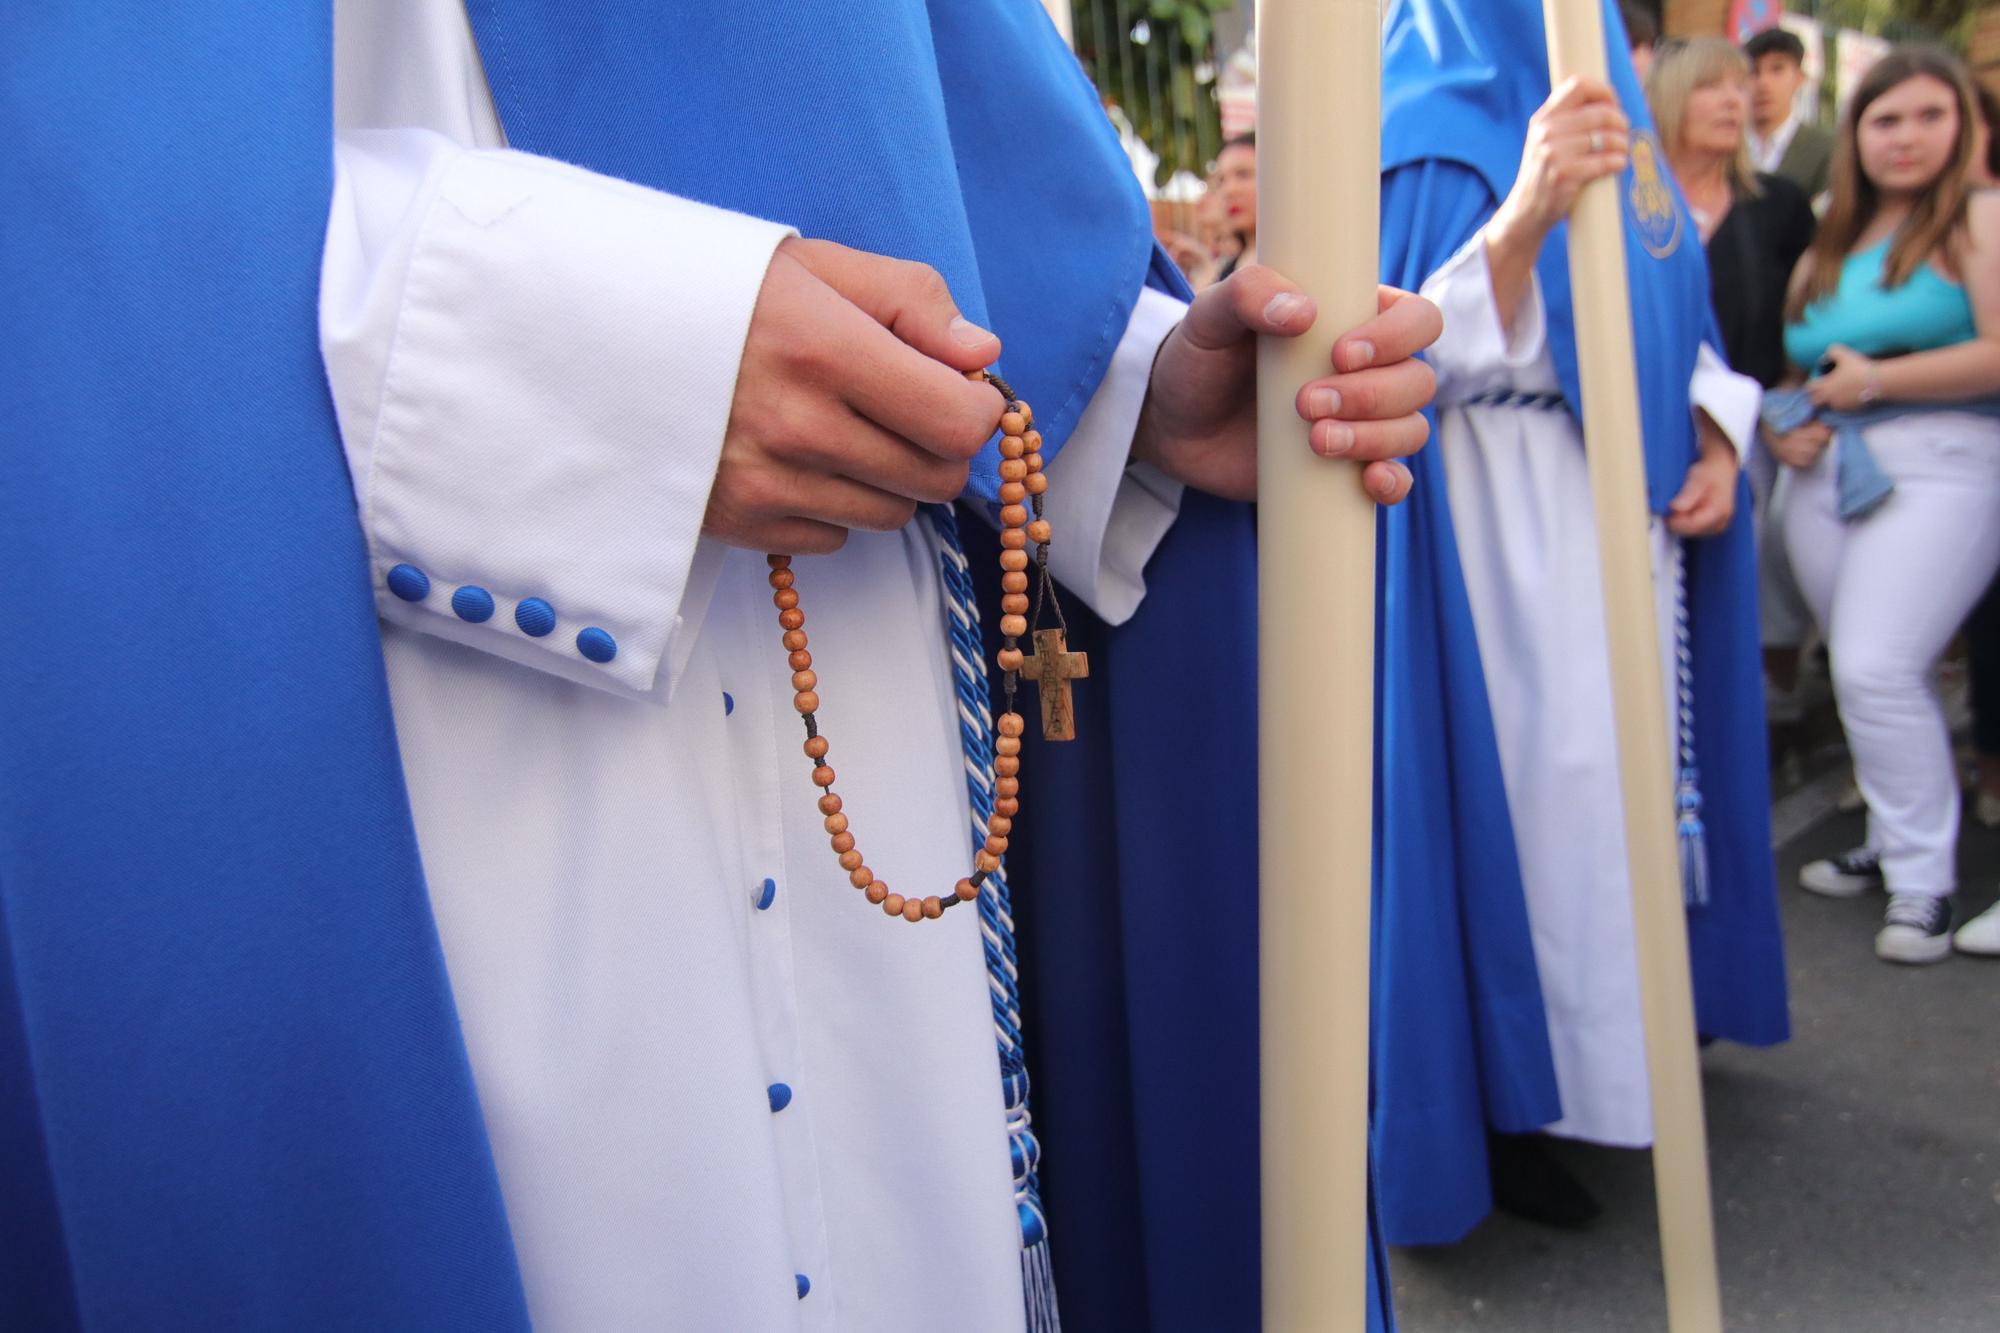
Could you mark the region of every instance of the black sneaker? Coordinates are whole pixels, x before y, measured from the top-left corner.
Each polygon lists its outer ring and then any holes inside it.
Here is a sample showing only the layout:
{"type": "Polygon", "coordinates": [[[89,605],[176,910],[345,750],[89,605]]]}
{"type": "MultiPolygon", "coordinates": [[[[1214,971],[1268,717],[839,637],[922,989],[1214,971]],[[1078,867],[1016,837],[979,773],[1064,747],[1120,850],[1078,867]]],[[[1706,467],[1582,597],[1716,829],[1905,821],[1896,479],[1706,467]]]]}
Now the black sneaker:
{"type": "Polygon", "coordinates": [[[1803,867],[1800,873],[1800,884],[1802,888],[1823,896],[1844,898],[1857,896],[1867,891],[1884,888],[1879,855],[1863,847],[1829,859],[1814,861],[1803,867]]]}
{"type": "Polygon", "coordinates": [[[1879,959],[1908,964],[1927,964],[1942,961],[1952,952],[1951,933],[1954,916],[1951,897],[1906,893],[1891,894],[1883,926],[1876,937],[1875,950],[1879,959]]]}

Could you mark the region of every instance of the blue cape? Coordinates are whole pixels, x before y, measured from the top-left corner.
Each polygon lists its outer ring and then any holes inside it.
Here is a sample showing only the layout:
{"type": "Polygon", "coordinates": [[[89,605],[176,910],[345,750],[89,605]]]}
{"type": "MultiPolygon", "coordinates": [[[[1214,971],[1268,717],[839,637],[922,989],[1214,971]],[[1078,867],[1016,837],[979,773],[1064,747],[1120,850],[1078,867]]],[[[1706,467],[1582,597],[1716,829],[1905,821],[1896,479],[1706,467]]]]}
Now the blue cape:
{"type": "MultiPolygon", "coordinates": [[[[22,637],[0,660],[0,1254],[0,1326],[524,1328],[527,1320],[511,1241],[419,865],[386,693],[367,565],[318,353],[317,284],[332,179],[330,14],[217,0],[194,6],[11,7],[0,20],[0,116],[9,243],[0,249],[0,304],[11,338],[0,368],[0,592],[22,637]]],[[[1145,205],[1089,85],[1033,5],[888,3],[829,14],[776,4],[566,6],[477,0],[469,7],[514,145],[798,225],[809,233],[936,264],[968,313],[1007,340],[1006,371],[1037,405],[1051,454],[1095,388],[1153,258],[1145,205]]],[[[1119,1152],[1125,1126],[1092,1144],[1086,1122],[1050,1164],[1119,1152]]]]}
{"type": "MultiPolygon", "coordinates": [[[[1695,725],[1708,837],[1711,900],[1688,911],[1698,1026],[1704,1034],[1761,1045],[1785,1039],[1788,1025],[1769,830],[1769,797],[1749,499],[1743,485],[1733,526],[1719,537],[1686,543],[1686,563],[1696,686],[1695,725]]],[[[1414,290],[1482,227],[1514,182],[1529,117],[1550,92],[1540,0],[1398,0],[1385,31],[1382,248],[1386,279],[1414,290]]],[[[1428,450],[1416,460],[1417,492],[1384,522],[1384,660],[1440,658],[1448,757],[1436,747],[1406,758],[1423,772],[1403,774],[1386,742],[1383,808],[1395,818],[1398,789],[1431,790],[1441,780],[1465,802],[1484,798],[1487,822],[1459,824],[1459,835],[1479,839],[1486,876],[1511,913],[1520,889],[1511,841],[1492,821],[1506,819],[1490,712],[1464,592],[1441,457],[1428,450]]],[[[1627,244],[1650,507],[1664,513],[1697,451],[1686,391],[1699,345],[1712,327],[1705,262],[1686,207],[1659,157],[1637,150],[1624,182],[1627,244]]],[[[1463,1178],[1460,1161],[1436,1155],[1425,1098],[1392,1080],[1378,1083],[1377,1134],[1383,1228],[1391,1243],[1452,1239],[1484,1215],[1484,1192],[1463,1178]]],[[[1537,269],[1547,307],[1550,348],[1572,412],[1580,399],[1564,227],[1544,247],[1537,269]]],[[[1630,63],[1616,5],[1605,4],[1607,55],[1614,85],[1636,132],[1649,137],[1652,124],[1630,63]]],[[[1490,1065],[1466,1072],[1481,1083],[1496,1128],[1517,1128],[1502,1108],[1530,1105],[1512,1085],[1524,1072],[1490,1065]]],[[[1384,928],[1441,873],[1397,879],[1400,839],[1385,839],[1384,928]]],[[[1394,707],[1394,683],[1385,679],[1384,708],[1394,707]]],[[[1388,1023],[1399,1022],[1392,999],[1384,998],[1388,1023]]],[[[1436,708],[1439,695],[1418,695],[1421,707],[1436,708]]]]}

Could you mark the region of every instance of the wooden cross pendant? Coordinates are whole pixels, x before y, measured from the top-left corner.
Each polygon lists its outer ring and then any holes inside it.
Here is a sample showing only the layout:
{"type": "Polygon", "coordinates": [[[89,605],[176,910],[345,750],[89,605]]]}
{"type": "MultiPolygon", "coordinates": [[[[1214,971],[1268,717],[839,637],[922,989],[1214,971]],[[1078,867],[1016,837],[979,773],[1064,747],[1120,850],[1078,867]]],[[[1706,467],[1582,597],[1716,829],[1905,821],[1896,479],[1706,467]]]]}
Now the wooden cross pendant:
{"type": "Polygon", "coordinates": [[[1076,738],[1070,681],[1090,675],[1087,654],[1067,652],[1062,629],[1037,630],[1033,636],[1035,652],[1023,659],[1019,674],[1038,687],[1044,736],[1049,741],[1068,741],[1076,738]]]}

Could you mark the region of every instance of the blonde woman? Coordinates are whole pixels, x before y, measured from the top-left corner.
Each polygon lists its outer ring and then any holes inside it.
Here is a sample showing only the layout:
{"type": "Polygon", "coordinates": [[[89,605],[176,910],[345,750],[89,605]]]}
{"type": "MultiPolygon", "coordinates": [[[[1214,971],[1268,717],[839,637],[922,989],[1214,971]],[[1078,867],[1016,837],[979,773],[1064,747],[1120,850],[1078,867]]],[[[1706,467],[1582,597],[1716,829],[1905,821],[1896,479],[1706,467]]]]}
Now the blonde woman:
{"type": "Polygon", "coordinates": [[[1839,131],[1828,213],[1794,277],[1785,346],[1795,366],[1816,372],[1803,391],[1816,418],[1777,433],[1772,448],[1791,468],[1783,528],[1798,581],[1828,637],[1836,697],[1870,816],[1865,847],[1804,868],[1802,887],[1836,897],[1885,887],[1891,896],[1875,952],[1886,961],[1931,964],[1950,954],[1960,798],[1946,720],[1929,682],[1930,668],[2000,566],[2000,196],[1971,188],[1977,112],[1969,79],[1952,56],[1923,48],[1901,48],[1880,61],[1857,88],[1839,131]]]}
{"type": "MultiPolygon", "coordinates": [[[[1748,143],[1751,69],[1742,51],[1720,38],[1699,38],[1672,46],[1658,57],[1646,86],[1648,102],[1672,171],[1688,203],[1708,257],[1712,303],[1730,367],[1770,389],[1785,376],[1783,326],[1788,277],[1814,236],[1815,220],[1806,193],[1789,179],[1754,170],[1748,143]]],[[[1781,465],[1761,444],[1752,450],[1745,466],[1757,511],[1761,634],[1772,722],[1795,720],[1799,654],[1812,621],[1789,567],[1772,500],[1781,465]]]]}
{"type": "Polygon", "coordinates": [[[1699,38],[1669,48],[1658,57],[1646,85],[1647,99],[1675,178],[1687,200],[1708,255],[1713,301],[1730,366],[1769,387],[1781,380],[1786,368],[1782,343],[1787,278],[1814,236],[1815,220],[1804,191],[1786,179],[1753,169],[1746,134],[1749,118],[1749,65],[1742,52],[1721,38],[1699,38]]]}

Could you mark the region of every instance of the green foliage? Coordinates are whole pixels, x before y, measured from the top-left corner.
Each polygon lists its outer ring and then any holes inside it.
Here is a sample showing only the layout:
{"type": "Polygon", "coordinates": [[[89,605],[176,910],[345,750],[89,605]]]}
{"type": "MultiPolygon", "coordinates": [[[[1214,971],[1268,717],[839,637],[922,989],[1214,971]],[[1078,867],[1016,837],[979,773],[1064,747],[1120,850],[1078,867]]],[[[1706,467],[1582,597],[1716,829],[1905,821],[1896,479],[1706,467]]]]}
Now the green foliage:
{"type": "Polygon", "coordinates": [[[1801,5],[1796,0],[1789,6],[1833,26],[1855,29],[1894,40],[1944,40],[1962,50],[1981,0],[1813,0],[1801,5]]]}
{"type": "Polygon", "coordinates": [[[1107,104],[1115,107],[1159,160],[1155,182],[1162,185],[1178,170],[1202,174],[1220,147],[1221,135],[1215,83],[1218,69],[1214,51],[1214,15],[1234,9],[1238,0],[1072,0],[1073,34],[1077,54],[1107,104]]]}

